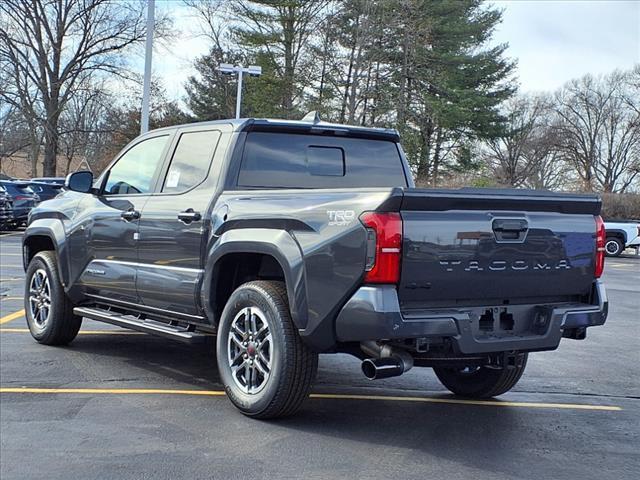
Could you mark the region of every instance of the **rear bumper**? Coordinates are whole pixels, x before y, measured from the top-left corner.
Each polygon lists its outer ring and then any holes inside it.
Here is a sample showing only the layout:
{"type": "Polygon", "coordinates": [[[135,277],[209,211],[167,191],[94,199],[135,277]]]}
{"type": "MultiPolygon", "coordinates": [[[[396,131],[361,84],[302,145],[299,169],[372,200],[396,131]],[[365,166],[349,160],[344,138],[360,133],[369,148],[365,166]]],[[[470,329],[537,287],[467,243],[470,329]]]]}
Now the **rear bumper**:
{"type": "MultiPolygon", "coordinates": [[[[479,328],[479,313],[488,310],[500,311],[505,306],[469,308],[441,309],[404,314],[400,310],[396,288],[392,286],[365,286],[360,288],[343,307],[336,320],[336,335],[339,342],[374,340],[388,340],[414,338],[449,338],[456,350],[463,354],[498,352],[515,350],[522,351],[551,350],[557,348],[564,332],[571,333],[605,323],[608,310],[608,303],[604,286],[599,280],[593,284],[592,304],[519,305],[505,307],[513,317],[513,326],[511,330],[495,329],[489,332],[479,328]]],[[[496,319],[495,324],[500,327],[501,322],[496,319]]]]}

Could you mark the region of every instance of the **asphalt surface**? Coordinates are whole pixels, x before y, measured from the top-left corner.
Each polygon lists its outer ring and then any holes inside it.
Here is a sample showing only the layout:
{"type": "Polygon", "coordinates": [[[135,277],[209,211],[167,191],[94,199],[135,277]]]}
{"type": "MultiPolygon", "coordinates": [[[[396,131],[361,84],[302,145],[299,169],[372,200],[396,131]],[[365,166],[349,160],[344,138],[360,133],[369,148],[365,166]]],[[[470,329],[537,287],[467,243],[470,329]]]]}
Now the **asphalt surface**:
{"type": "Polygon", "coordinates": [[[357,360],[345,355],[321,355],[318,379],[312,396],[295,418],[268,422],[252,420],[241,415],[222,394],[211,346],[190,347],[168,340],[124,331],[108,325],[85,321],[80,336],[67,348],[40,346],[29,336],[22,311],[23,273],[20,254],[20,233],[0,237],[0,479],[147,479],[323,478],[578,479],[635,479],[640,477],[640,256],[629,255],[607,260],[604,278],[610,299],[610,316],[605,326],[590,329],[586,341],[563,340],[558,351],[531,354],[526,373],[513,391],[492,402],[463,403],[443,389],[430,369],[414,369],[401,377],[371,382],[362,377],[357,360]]]}

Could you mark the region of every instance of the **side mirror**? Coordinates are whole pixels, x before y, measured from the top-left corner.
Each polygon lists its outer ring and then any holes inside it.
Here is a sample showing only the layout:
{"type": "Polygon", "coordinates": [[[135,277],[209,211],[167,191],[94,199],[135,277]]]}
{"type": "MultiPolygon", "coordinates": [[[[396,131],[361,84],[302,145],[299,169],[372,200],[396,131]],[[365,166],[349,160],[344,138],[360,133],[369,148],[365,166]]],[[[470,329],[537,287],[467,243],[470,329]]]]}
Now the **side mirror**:
{"type": "Polygon", "coordinates": [[[80,171],[69,174],[66,178],[65,183],[65,189],[83,193],[88,193],[92,191],[93,183],[93,176],[92,172],[88,171],[80,171]]]}

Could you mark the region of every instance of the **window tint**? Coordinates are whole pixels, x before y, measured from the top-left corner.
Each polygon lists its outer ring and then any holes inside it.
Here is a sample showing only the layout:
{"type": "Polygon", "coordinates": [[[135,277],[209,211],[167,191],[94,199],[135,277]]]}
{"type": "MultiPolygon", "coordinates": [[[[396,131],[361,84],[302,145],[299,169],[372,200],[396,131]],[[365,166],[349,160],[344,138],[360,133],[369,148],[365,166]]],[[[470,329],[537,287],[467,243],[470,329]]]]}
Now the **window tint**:
{"type": "Polygon", "coordinates": [[[344,153],[341,148],[327,147],[309,146],[306,153],[307,157],[307,167],[310,175],[342,176],[345,174],[344,163],[344,153]]]}
{"type": "Polygon", "coordinates": [[[166,135],[145,140],[128,150],[117,162],[111,169],[104,194],[124,194],[147,193],[153,188],[152,181],[161,161],[163,152],[169,137],[166,135]]]}
{"type": "Polygon", "coordinates": [[[395,143],[382,140],[270,132],[250,132],[247,137],[237,184],[242,187],[305,188],[385,187],[407,185],[399,152],[395,143]]]}
{"type": "Polygon", "coordinates": [[[181,135],[163,184],[162,192],[179,192],[187,190],[199,184],[206,178],[220,134],[218,131],[203,131],[201,132],[188,132],[181,135]]]}

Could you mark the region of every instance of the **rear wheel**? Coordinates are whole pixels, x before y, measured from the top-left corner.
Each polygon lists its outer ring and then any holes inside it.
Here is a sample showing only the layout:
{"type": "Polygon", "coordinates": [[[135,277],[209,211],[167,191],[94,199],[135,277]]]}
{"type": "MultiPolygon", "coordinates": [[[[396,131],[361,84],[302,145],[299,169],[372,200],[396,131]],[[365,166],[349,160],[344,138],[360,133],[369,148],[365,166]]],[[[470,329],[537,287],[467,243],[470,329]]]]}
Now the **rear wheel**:
{"type": "Polygon", "coordinates": [[[620,239],[616,237],[607,237],[605,245],[605,252],[607,256],[612,256],[616,257],[620,255],[624,249],[624,245],[620,239]]]}
{"type": "Polygon", "coordinates": [[[81,325],[82,318],[73,314],[73,305],[66,295],[58,276],[57,259],[54,252],[44,251],[36,254],[27,267],[24,300],[27,323],[32,336],[40,343],[51,345],[62,345],[70,343],[77,335],[81,325]]]}
{"type": "Polygon", "coordinates": [[[488,398],[497,396],[505,393],[515,386],[521,377],[525,369],[528,357],[528,353],[522,353],[517,355],[515,365],[508,368],[497,369],[484,366],[479,367],[455,368],[434,368],[435,374],[443,385],[454,394],[465,397],[474,398],[488,398]]]}
{"type": "Polygon", "coordinates": [[[253,281],[240,286],[231,296],[222,314],[217,335],[217,359],[220,375],[228,396],[234,405],[246,415],[263,419],[281,417],[295,413],[308,395],[317,371],[318,355],[303,343],[291,319],[284,283],[271,281],[253,281]]]}

